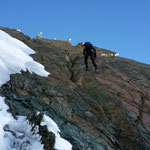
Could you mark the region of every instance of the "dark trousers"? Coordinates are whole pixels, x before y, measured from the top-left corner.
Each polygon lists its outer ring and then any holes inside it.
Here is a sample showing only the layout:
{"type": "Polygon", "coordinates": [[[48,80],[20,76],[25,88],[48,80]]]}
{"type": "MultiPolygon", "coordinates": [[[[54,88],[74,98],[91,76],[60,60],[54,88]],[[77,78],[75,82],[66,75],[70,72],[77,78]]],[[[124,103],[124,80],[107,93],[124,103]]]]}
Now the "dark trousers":
{"type": "Polygon", "coordinates": [[[87,70],[88,68],[88,57],[90,56],[92,62],[95,69],[97,69],[97,66],[94,59],[94,55],[93,54],[91,55],[85,55],[84,60],[86,67],[87,70]]]}

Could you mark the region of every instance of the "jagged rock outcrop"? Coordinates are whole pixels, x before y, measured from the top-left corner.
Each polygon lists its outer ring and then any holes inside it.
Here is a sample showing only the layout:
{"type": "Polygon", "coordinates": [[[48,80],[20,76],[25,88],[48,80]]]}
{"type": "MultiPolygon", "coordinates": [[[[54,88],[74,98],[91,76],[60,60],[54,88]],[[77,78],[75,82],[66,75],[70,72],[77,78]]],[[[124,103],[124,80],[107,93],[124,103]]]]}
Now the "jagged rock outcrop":
{"type": "Polygon", "coordinates": [[[38,127],[39,131],[39,135],[41,136],[41,142],[44,146],[44,149],[47,150],[52,150],[54,149],[55,139],[55,134],[53,132],[49,132],[49,131],[46,125],[42,126],[41,127],[41,123],[43,119],[44,113],[39,113],[39,114],[36,112],[32,112],[28,114],[27,117],[28,121],[32,124],[32,128],[31,131],[34,131],[34,128],[37,127],[38,127]]]}
{"type": "Polygon", "coordinates": [[[62,132],[61,136],[70,142],[73,146],[73,150],[149,150],[150,148],[150,76],[150,66],[128,59],[117,57],[100,57],[100,53],[116,53],[114,52],[102,49],[96,47],[97,51],[97,55],[98,73],[94,73],[92,64],[90,64],[90,71],[86,72],[84,70],[85,68],[82,53],[83,48],[81,44],[74,46],[67,42],[63,41],[43,39],[32,39],[20,32],[6,28],[0,28],[12,36],[22,41],[37,52],[32,57],[37,61],[44,65],[47,71],[48,71],[52,74],[47,78],[42,77],[28,72],[23,72],[20,74],[11,75],[11,80],[1,87],[0,93],[8,99],[7,102],[13,115],[23,115],[27,116],[29,113],[39,111],[44,113],[51,117],[57,124],[62,132]]]}

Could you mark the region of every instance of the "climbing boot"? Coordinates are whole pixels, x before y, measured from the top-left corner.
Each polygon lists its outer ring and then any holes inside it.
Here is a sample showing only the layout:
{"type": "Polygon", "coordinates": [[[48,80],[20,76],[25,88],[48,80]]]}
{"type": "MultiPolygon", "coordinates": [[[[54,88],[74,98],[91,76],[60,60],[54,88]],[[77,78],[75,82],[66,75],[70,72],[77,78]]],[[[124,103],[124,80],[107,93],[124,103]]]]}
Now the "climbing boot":
{"type": "Polygon", "coordinates": [[[97,69],[95,69],[95,73],[98,73],[97,69]]]}

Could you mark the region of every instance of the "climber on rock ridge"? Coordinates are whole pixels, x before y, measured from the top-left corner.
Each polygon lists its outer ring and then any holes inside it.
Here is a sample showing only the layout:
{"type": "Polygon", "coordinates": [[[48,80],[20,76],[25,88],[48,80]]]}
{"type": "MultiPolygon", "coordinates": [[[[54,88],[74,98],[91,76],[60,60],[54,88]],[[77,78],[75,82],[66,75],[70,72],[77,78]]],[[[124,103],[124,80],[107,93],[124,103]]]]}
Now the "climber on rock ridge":
{"type": "Polygon", "coordinates": [[[86,68],[85,70],[88,71],[88,57],[90,56],[92,62],[95,69],[95,73],[97,69],[97,64],[95,62],[94,58],[96,58],[96,50],[95,49],[90,42],[85,42],[84,45],[85,47],[83,51],[84,59],[84,61],[86,68]]]}

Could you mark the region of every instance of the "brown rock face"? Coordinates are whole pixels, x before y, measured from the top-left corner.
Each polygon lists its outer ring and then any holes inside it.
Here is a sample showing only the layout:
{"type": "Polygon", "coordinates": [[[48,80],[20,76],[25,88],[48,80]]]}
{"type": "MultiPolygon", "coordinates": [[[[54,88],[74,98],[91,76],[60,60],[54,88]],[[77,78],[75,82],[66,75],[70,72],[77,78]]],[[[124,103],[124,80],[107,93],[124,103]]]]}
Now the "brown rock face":
{"type": "Polygon", "coordinates": [[[82,53],[83,48],[81,44],[74,46],[67,42],[63,41],[43,39],[32,39],[24,34],[8,28],[0,28],[12,36],[22,41],[37,52],[32,57],[37,61],[44,65],[46,70],[50,72],[51,74],[48,78],[40,77],[34,74],[30,74],[29,72],[22,72],[22,74],[16,74],[11,76],[11,80],[1,88],[1,94],[11,101],[11,106],[14,111],[12,112],[18,115],[26,115],[32,111],[39,111],[44,113],[51,117],[57,124],[62,132],[61,136],[70,142],[73,146],[73,150],[150,150],[150,70],[150,66],[128,59],[117,57],[101,57],[100,53],[114,54],[115,52],[102,49],[96,47],[97,51],[97,58],[96,62],[98,66],[98,72],[94,73],[94,69],[89,59],[90,71],[84,71],[85,69],[82,53]]]}

